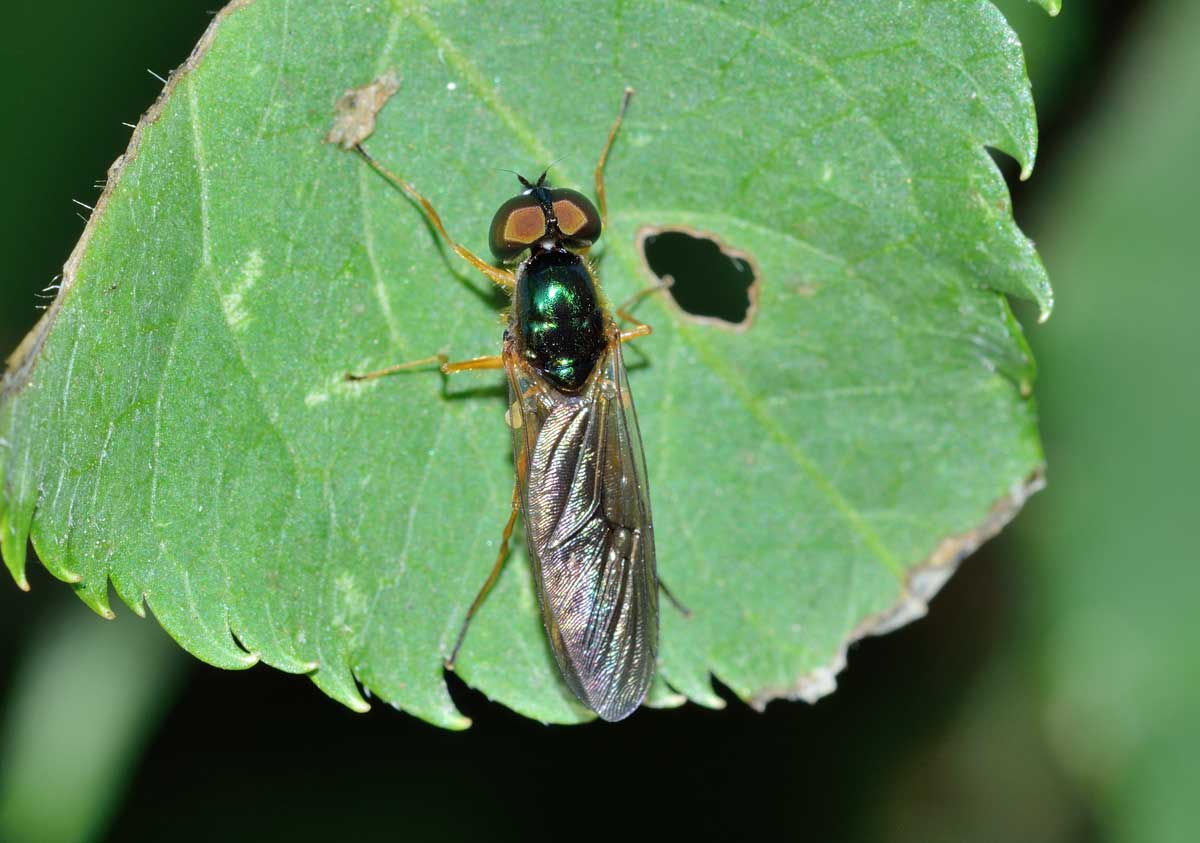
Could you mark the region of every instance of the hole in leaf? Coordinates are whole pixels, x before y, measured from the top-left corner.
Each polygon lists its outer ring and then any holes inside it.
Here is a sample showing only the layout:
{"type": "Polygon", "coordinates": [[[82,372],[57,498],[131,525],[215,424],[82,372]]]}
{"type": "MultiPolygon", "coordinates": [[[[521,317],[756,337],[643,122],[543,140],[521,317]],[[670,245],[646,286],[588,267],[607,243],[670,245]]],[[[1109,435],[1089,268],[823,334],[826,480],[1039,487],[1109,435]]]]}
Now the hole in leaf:
{"type": "Polygon", "coordinates": [[[747,330],[755,316],[759,278],[757,268],[750,256],[726,246],[713,234],[685,228],[648,227],[639,231],[638,244],[647,266],[657,278],[669,284],[666,294],[684,315],[698,321],[740,331],[747,330]]]}

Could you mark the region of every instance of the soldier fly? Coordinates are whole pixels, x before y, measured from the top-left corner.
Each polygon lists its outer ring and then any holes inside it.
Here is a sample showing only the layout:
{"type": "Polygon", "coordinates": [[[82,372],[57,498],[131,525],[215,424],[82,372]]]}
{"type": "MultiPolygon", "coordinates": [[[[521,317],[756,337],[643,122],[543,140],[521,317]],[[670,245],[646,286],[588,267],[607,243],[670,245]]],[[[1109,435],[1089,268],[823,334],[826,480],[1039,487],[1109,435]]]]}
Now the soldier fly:
{"type": "Polygon", "coordinates": [[[500,205],[490,226],[489,243],[500,267],[487,263],[451,238],[431,203],[408,182],[389,171],[359,144],[355,148],[368,164],[420,205],[431,224],[456,253],[508,293],[512,301],[501,353],[452,363],[443,354],[348,378],[363,380],[438,362],[443,373],[503,368],[507,374],[516,477],[512,508],[493,569],[469,609],[446,666],[452,670],[470,622],[501,570],[518,512],[523,513],[533,573],[546,632],[562,676],[579,700],[603,719],[616,722],[632,713],[644,701],[655,671],[658,637],[658,588],[654,536],[643,450],[621,351],[624,342],[650,334],[651,328],[620,307],[614,312],[634,327],[622,331],[608,310],[587,254],[608,223],[603,170],[633,93],[628,87],[594,172],[597,206],[576,190],[547,185],[547,170],[534,183],[519,175],[522,192],[500,205]]]}

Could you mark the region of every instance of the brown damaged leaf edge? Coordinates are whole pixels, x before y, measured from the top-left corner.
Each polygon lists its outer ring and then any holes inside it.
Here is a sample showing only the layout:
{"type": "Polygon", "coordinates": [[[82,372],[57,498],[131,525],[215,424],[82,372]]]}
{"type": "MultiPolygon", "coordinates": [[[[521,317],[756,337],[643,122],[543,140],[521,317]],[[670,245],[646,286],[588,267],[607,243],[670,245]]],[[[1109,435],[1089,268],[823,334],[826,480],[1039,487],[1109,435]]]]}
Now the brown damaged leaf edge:
{"type": "Polygon", "coordinates": [[[697,229],[684,225],[650,225],[639,228],[635,235],[637,251],[644,269],[652,284],[666,283],[669,277],[661,278],[651,269],[646,254],[646,242],[648,238],[668,233],[681,233],[698,240],[710,240],[725,256],[742,260],[749,266],[754,279],[746,290],[748,301],[745,318],[736,323],[715,317],[697,315],[684,310],[672,295],[668,282],[665,298],[673,310],[685,321],[713,326],[737,333],[744,333],[751,328],[757,314],[762,275],[756,262],[750,254],[730,246],[714,233],[697,229]]]}
{"type": "Polygon", "coordinates": [[[145,128],[157,121],[181,79],[193,70],[206,55],[222,22],[232,14],[252,4],[255,0],[234,0],[217,13],[185,62],[171,73],[166,84],[151,108],[142,116],[133,132],[127,150],[108,168],[106,185],[89,218],[82,234],[63,269],[61,286],[55,298],[41,318],[8,358],[6,369],[0,381],[0,400],[18,394],[30,381],[41,350],[76,279],[78,270],[96,227],[104,212],[125,166],[136,158],[145,128]]]}
{"type": "Polygon", "coordinates": [[[838,674],[846,668],[848,647],[866,637],[887,634],[924,616],[932,599],[955,572],[962,561],[1011,522],[1029,498],[1045,486],[1044,466],[1040,466],[993,504],[982,523],[966,532],[943,539],[927,559],[908,572],[900,600],[889,609],[866,618],[844,639],[831,662],[800,677],[791,686],[762,689],[747,700],[756,710],[763,711],[768,703],[777,699],[802,700],[812,704],[836,690],[838,674]]]}

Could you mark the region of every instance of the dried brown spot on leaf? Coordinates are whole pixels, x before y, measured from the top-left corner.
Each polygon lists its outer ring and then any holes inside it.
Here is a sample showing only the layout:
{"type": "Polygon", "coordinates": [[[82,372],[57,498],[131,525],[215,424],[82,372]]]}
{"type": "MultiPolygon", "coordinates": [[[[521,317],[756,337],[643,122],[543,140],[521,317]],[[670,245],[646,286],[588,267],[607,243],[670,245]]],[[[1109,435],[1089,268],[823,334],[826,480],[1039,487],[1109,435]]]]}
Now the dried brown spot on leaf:
{"type": "Polygon", "coordinates": [[[375,130],[377,115],[399,88],[399,79],[395,71],[390,69],[372,82],[359,88],[348,89],[339,99],[336,104],[337,117],[325,139],[328,143],[336,144],[348,150],[360,144],[372,135],[375,130]]]}

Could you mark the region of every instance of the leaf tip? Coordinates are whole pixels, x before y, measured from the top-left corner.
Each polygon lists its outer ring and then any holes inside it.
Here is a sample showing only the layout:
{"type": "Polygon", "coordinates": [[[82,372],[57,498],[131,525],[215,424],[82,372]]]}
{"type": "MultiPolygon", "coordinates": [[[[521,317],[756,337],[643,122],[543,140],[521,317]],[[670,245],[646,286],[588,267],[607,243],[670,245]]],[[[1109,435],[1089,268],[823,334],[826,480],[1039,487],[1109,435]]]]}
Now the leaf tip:
{"type": "MultiPolygon", "coordinates": [[[[30,592],[26,569],[26,556],[28,536],[28,525],[20,529],[11,510],[0,509],[0,556],[17,586],[24,592],[30,592]]],[[[4,494],[4,487],[0,483],[0,495],[4,494]]],[[[0,506],[4,505],[4,501],[0,498],[0,506]]]]}
{"type": "Polygon", "coordinates": [[[109,581],[107,575],[91,582],[75,581],[74,590],[79,599],[98,616],[108,621],[114,620],[117,616],[110,606],[109,597],[109,581]]]}
{"type": "Polygon", "coordinates": [[[1056,17],[1061,11],[1062,0],[1028,0],[1042,7],[1045,12],[1051,17],[1056,17]]]}
{"type": "Polygon", "coordinates": [[[472,727],[473,721],[465,715],[450,719],[447,723],[447,728],[451,730],[460,731],[464,731],[472,727]]]}
{"type": "Polygon", "coordinates": [[[1055,305],[1055,300],[1053,290],[1050,286],[1047,279],[1044,284],[1039,287],[1035,300],[1038,307],[1037,325],[1045,324],[1052,315],[1055,305]]]}

